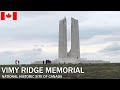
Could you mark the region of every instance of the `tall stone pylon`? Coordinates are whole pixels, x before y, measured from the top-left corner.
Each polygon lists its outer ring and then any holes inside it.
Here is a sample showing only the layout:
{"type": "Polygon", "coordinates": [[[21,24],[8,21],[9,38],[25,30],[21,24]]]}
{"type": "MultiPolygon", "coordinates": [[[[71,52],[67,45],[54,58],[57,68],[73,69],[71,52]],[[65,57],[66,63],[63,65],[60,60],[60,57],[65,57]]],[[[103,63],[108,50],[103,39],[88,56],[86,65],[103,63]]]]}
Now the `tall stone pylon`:
{"type": "Polygon", "coordinates": [[[79,38],[79,27],[78,20],[77,20],[73,18],[71,18],[71,58],[78,58],[76,59],[80,58],[80,51],[79,38]]]}
{"type": "Polygon", "coordinates": [[[64,16],[64,19],[60,20],[59,23],[59,58],[67,58],[67,31],[66,18],[64,16]]]}
{"type": "Polygon", "coordinates": [[[110,63],[109,61],[97,60],[89,60],[81,59],[80,56],[80,46],[79,41],[80,43],[79,38],[79,27],[78,20],[77,20],[73,18],[71,18],[71,48],[69,52],[67,54],[67,31],[66,18],[65,18],[59,21],[59,45],[58,49],[59,47],[59,51],[58,54],[59,52],[59,57],[53,61],[51,62],[56,64],[60,63],[58,64],[62,63],[61,64],[67,63],[65,64],[72,64],[87,63],[110,63]]]}

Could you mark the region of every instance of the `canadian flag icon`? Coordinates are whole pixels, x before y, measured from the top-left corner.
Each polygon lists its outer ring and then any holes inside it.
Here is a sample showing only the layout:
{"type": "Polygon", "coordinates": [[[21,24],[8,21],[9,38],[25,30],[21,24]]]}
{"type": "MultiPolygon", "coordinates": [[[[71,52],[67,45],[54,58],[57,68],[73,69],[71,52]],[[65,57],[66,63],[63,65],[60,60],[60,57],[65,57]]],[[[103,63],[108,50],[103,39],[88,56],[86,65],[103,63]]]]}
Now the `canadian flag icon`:
{"type": "Polygon", "coordinates": [[[1,20],[17,20],[17,12],[1,12],[0,14],[1,20]]]}

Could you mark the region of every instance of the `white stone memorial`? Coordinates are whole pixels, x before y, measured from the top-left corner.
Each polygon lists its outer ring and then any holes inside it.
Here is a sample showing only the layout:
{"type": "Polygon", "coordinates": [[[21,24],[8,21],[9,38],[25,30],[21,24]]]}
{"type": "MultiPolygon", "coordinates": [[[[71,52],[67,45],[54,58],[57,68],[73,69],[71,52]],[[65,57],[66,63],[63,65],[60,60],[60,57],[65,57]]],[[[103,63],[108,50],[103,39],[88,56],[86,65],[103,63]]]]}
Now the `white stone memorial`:
{"type": "Polygon", "coordinates": [[[69,63],[73,64],[84,63],[109,63],[109,61],[97,60],[85,60],[80,58],[80,50],[79,35],[79,25],[78,20],[77,20],[73,18],[71,18],[71,48],[69,52],[67,52],[67,25],[66,18],[65,18],[61,20],[60,19],[59,26],[59,43],[58,47],[59,45],[58,50],[58,59],[57,59],[51,62],[54,63],[64,63],[68,64],[69,63]]]}
{"type": "MultiPolygon", "coordinates": [[[[67,64],[71,63],[72,64],[87,63],[110,63],[109,61],[97,60],[89,60],[81,59],[80,56],[80,49],[79,34],[79,25],[78,20],[77,20],[73,18],[71,18],[71,48],[69,52],[67,52],[67,25],[66,18],[65,18],[59,21],[59,41],[58,45],[59,43],[58,48],[58,59],[53,60],[52,63],[55,64],[53,63],[58,64],[56,63],[60,64],[59,63],[63,64],[63,63],[67,64]]],[[[32,62],[35,64],[42,64],[42,61],[35,61],[37,62],[32,62]]]]}

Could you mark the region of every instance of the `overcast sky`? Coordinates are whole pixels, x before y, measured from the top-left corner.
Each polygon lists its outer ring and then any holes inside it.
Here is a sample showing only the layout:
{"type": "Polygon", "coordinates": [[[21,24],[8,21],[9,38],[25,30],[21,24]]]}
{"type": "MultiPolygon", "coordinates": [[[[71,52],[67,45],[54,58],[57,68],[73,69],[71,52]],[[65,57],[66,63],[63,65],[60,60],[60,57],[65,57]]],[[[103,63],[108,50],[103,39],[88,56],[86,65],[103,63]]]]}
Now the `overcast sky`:
{"type": "Polygon", "coordinates": [[[80,41],[80,52],[81,58],[83,58],[98,60],[107,60],[113,62],[120,62],[120,12],[118,11],[19,11],[18,14],[18,20],[16,21],[0,21],[0,64],[13,64],[16,59],[20,60],[22,64],[23,63],[29,64],[30,63],[36,61],[49,59],[53,60],[57,58],[58,58],[58,38],[59,24],[59,20],[63,19],[65,15],[67,19],[68,37],[68,52],[70,48],[70,29],[71,17],[72,17],[79,20],[80,41]]]}

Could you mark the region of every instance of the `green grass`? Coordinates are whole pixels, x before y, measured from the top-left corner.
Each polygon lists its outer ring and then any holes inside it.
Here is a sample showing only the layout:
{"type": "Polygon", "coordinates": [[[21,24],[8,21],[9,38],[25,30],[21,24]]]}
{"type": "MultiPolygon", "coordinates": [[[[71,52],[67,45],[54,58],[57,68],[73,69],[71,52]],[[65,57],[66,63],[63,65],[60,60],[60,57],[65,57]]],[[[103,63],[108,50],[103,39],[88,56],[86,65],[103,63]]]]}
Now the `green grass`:
{"type": "MultiPolygon", "coordinates": [[[[53,67],[51,66],[58,67],[83,67],[83,71],[86,73],[82,74],[81,73],[71,74],[72,73],[68,74],[63,73],[61,74],[62,73],[58,74],[63,76],[62,80],[63,79],[120,79],[120,63],[111,63],[107,64],[50,64],[44,65],[46,64],[42,65],[44,64],[34,65],[23,65],[21,66],[30,67],[28,66],[37,67],[50,67],[48,66],[53,67]]],[[[17,65],[0,65],[0,67],[10,67],[15,66],[17,65]]],[[[0,76],[1,78],[1,74],[2,76],[3,74],[0,70],[0,76]]],[[[31,73],[34,74],[35,76],[35,73],[31,73]]],[[[39,75],[41,75],[40,73],[39,75]]]]}

